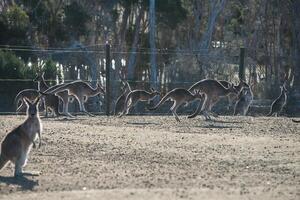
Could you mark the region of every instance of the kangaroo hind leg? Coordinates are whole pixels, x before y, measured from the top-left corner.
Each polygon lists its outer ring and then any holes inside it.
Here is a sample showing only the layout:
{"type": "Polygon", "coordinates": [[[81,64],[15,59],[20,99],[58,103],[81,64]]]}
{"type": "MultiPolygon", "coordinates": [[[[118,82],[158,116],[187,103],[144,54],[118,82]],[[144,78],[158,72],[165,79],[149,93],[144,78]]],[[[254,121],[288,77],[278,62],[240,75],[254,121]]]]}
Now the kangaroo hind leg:
{"type": "Polygon", "coordinates": [[[80,111],[81,112],[82,112],[90,116],[94,116],[94,115],[86,111],[84,104],[85,100],[84,102],[85,98],[86,97],[82,96],[79,101],[80,111]]]}
{"type": "Polygon", "coordinates": [[[178,103],[175,101],[174,100],[173,106],[171,108],[172,113],[175,118],[177,122],[180,122],[180,120],[176,112],[178,107],[180,106],[176,104],[178,103]]]}

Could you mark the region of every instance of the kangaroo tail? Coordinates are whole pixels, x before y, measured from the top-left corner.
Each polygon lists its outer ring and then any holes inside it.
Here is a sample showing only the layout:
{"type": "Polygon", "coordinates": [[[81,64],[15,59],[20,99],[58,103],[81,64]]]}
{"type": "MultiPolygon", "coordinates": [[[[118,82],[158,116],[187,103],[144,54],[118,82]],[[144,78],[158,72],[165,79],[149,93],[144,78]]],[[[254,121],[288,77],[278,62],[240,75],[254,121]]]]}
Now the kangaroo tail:
{"type": "Polygon", "coordinates": [[[272,108],[270,111],[266,116],[272,116],[273,112],[272,108]]]}
{"type": "Polygon", "coordinates": [[[194,118],[195,117],[200,113],[202,106],[201,102],[199,101],[198,107],[197,107],[196,111],[187,117],[188,118],[194,118]]]}
{"type": "Polygon", "coordinates": [[[114,115],[116,115],[120,112],[122,112],[124,105],[125,101],[124,103],[126,96],[124,95],[123,97],[123,95],[119,97],[116,102],[115,105],[114,111],[114,115]]]}
{"type": "Polygon", "coordinates": [[[169,99],[170,95],[170,92],[166,94],[158,103],[158,104],[153,107],[150,107],[147,109],[151,110],[155,110],[168,99],[169,99]]]}
{"type": "Polygon", "coordinates": [[[128,94],[127,95],[125,99],[123,110],[122,109],[120,117],[126,113],[128,108],[128,102],[131,97],[132,92],[131,92],[128,94]]]}
{"type": "Polygon", "coordinates": [[[7,158],[6,160],[1,154],[0,157],[0,171],[3,169],[8,162],[7,158]]]}

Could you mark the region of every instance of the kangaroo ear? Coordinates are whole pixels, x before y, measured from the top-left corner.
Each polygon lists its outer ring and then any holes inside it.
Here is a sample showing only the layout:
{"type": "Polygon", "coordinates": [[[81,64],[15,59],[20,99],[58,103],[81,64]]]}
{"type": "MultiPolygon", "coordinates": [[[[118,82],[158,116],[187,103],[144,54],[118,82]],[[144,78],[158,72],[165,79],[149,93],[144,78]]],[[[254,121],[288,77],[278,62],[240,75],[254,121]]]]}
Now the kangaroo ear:
{"type": "Polygon", "coordinates": [[[105,92],[106,94],[104,87],[102,87],[99,83],[98,86],[102,92],[104,96],[105,92]]]}
{"type": "Polygon", "coordinates": [[[35,100],[34,103],[34,105],[37,105],[39,103],[41,96],[40,94],[35,100]]]}
{"type": "Polygon", "coordinates": [[[284,89],[283,86],[280,86],[280,89],[283,90],[284,89]]]}
{"type": "Polygon", "coordinates": [[[27,106],[32,105],[31,101],[26,97],[23,97],[23,101],[25,102],[27,106]]]}

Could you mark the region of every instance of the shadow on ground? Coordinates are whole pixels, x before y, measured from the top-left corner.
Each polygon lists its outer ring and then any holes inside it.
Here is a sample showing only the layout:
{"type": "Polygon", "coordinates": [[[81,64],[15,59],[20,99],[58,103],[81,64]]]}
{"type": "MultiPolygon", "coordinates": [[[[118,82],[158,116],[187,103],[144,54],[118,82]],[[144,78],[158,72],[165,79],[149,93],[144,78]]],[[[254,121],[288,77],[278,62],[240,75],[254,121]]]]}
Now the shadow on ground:
{"type": "Polygon", "coordinates": [[[36,186],[38,185],[38,181],[36,180],[31,180],[26,177],[27,176],[16,177],[18,178],[12,177],[8,177],[0,176],[0,183],[6,183],[8,185],[16,185],[20,186],[22,190],[31,190],[36,186]]]}

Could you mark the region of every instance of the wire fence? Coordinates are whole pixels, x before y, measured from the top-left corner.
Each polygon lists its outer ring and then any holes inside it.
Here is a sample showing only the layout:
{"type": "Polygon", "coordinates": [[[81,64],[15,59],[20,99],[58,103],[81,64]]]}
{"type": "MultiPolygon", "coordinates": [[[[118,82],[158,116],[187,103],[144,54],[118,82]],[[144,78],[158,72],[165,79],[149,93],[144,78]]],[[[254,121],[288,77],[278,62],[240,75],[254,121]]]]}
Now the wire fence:
{"type": "MultiPolygon", "coordinates": [[[[11,51],[19,53],[29,53],[28,57],[37,57],[42,60],[50,59],[57,63],[58,70],[61,76],[56,78],[46,79],[46,82],[51,85],[70,82],[76,80],[81,80],[91,82],[97,81],[105,87],[109,97],[94,97],[87,101],[86,106],[89,111],[96,113],[112,112],[117,99],[122,93],[122,79],[127,79],[133,89],[142,89],[149,90],[152,85],[149,55],[155,54],[156,56],[158,74],[157,81],[157,88],[162,95],[177,87],[188,88],[194,83],[204,78],[209,78],[221,80],[226,80],[237,83],[239,76],[245,78],[250,82],[251,71],[249,70],[247,52],[241,60],[241,49],[239,46],[229,45],[216,48],[191,50],[187,48],[158,48],[150,52],[150,48],[140,47],[132,48],[129,46],[110,45],[109,54],[109,59],[107,56],[107,44],[100,44],[84,46],[79,43],[67,48],[59,47],[50,47],[46,48],[17,45],[0,45],[0,50],[5,51],[11,51]],[[129,70],[132,70],[133,77],[128,77],[129,70]],[[108,62],[110,71],[107,73],[108,62]]],[[[14,100],[15,96],[23,89],[37,89],[37,83],[29,78],[20,79],[8,78],[1,76],[0,81],[0,113],[15,112],[16,108],[14,100]]],[[[138,114],[149,113],[145,108],[145,103],[139,103],[133,111],[138,114]]],[[[223,113],[229,114],[233,110],[226,110],[227,103],[225,99],[216,109],[223,113]]],[[[178,111],[188,113],[196,108],[197,103],[193,103],[189,106],[178,111]]],[[[77,112],[79,107],[75,100],[68,109],[72,112],[77,112]]],[[[161,109],[155,113],[169,113],[170,102],[161,109]]],[[[259,95],[255,94],[255,98],[259,98],[259,95]]],[[[33,61],[29,60],[26,64],[33,61]]]]}

